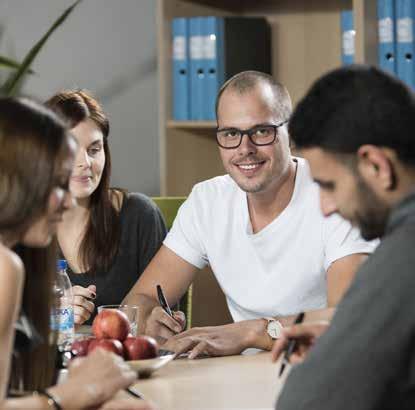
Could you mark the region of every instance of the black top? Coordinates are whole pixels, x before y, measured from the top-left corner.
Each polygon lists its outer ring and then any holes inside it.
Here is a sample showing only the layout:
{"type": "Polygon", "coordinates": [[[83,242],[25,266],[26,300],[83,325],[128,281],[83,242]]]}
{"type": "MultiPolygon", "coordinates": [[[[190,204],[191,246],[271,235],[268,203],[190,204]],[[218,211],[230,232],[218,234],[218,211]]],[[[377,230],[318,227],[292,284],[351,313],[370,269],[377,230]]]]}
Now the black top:
{"type": "MultiPolygon", "coordinates": [[[[94,302],[96,307],[109,304],[120,304],[129,291],[136,282],[152,258],[160,247],[166,234],[166,229],[164,221],[158,208],[148,197],[139,193],[130,193],[125,196],[120,212],[121,228],[120,244],[114,262],[108,271],[100,271],[95,274],[89,273],[73,273],[68,265],[68,274],[72,284],[86,287],[90,285],[97,285],[97,297],[94,302]]],[[[85,324],[91,324],[96,312],[85,324]]]]}
{"type": "Polygon", "coordinates": [[[305,361],[293,369],[287,380],[276,407],[279,410],[397,410],[415,409],[415,195],[411,194],[393,210],[389,219],[385,236],[377,249],[360,268],[353,283],[338,307],[330,327],[311,350],[305,361]]]}

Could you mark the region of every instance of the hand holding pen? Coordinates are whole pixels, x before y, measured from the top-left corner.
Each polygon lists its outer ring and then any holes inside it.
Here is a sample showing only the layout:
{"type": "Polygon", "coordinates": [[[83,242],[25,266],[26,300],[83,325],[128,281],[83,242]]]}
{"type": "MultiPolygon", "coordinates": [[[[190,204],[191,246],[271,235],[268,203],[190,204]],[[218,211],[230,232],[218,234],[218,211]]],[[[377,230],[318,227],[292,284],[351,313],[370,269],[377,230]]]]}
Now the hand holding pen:
{"type": "MultiPolygon", "coordinates": [[[[289,362],[290,357],[292,353],[293,353],[297,346],[297,340],[293,338],[289,339],[289,340],[285,350],[282,362],[279,373],[279,378],[282,375],[286,366],[289,362]]],[[[299,324],[303,321],[304,317],[304,312],[300,312],[294,321],[294,325],[299,324]]]]}
{"type": "Polygon", "coordinates": [[[326,331],[329,325],[329,322],[324,320],[302,323],[301,322],[304,318],[303,314],[298,315],[292,327],[284,328],[283,337],[275,342],[272,351],[272,361],[277,361],[281,354],[285,354],[283,360],[280,370],[280,374],[282,374],[288,362],[292,364],[295,363],[301,363],[307,355],[309,350],[314,344],[320,335],[326,331]]]}
{"type": "Polygon", "coordinates": [[[173,312],[170,307],[165,296],[163,291],[160,285],[156,285],[158,300],[160,305],[167,314],[173,319],[181,325],[179,326],[183,329],[185,325],[185,319],[180,316],[179,312],[173,312]]]}
{"type": "Polygon", "coordinates": [[[158,285],[156,286],[159,303],[160,305],[163,309],[170,317],[174,318],[170,307],[165,297],[161,287],[162,286],[158,285]]]}

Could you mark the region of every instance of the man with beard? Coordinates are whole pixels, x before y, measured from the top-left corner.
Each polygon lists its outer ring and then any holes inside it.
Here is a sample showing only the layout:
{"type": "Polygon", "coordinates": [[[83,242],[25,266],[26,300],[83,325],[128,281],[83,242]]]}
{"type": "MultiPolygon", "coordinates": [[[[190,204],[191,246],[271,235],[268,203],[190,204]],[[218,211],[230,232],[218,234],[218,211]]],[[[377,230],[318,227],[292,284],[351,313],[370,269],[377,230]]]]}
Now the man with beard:
{"type": "Polygon", "coordinates": [[[290,121],[290,134],[302,154],[309,162],[313,177],[320,187],[321,208],[326,217],[338,213],[360,228],[363,238],[383,237],[377,249],[360,268],[351,286],[340,303],[330,325],[321,323],[298,325],[286,330],[273,349],[274,360],[280,356],[290,337],[299,342],[291,360],[300,364],[292,369],[277,403],[277,410],[415,409],[415,251],[415,95],[401,82],[375,68],[363,66],[354,66],[333,71],[318,80],[297,107],[290,121]]]}
{"type": "Polygon", "coordinates": [[[331,307],[336,305],[366,253],[372,252],[374,245],[363,241],[357,231],[352,229],[349,223],[337,216],[325,220],[319,208],[318,186],[312,181],[306,161],[291,156],[286,124],[291,112],[291,100],[285,87],[277,83],[268,75],[257,72],[243,72],[230,79],[220,90],[217,101],[217,141],[222,161],[228,174],[197,184],[179,211],[177,218],[162,247],[127,297],[127,302],[140,305],[140,318],[146,333],[156,337],[168,349],[180,352],[189,351],[191,359],[202,353],[213,355],[237,354],[249,347],[271,349],[273,339],[279,337],[282,327],[292,323],[294,315],[303,310],[307,311],[306,320],[331,317],[331,307]],[[228,306],[235,322],[229,325],[194,329],[178,334],[183,328],[182,317],[176,314],[176,321],[159,308],[155,288],[160,283],[170,304],[176,303],[192,282],[195,273],[209,263],[227,299],[228,306]]]}

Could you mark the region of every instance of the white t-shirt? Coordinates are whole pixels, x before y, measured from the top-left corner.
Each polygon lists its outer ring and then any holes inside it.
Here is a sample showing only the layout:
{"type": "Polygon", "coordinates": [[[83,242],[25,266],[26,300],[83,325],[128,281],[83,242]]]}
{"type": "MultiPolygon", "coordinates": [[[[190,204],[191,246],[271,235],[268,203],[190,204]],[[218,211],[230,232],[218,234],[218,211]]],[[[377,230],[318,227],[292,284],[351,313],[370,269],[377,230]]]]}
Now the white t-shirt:
{"type": "Polygon", "coordinates": [[[235,321],[271,316],[282,316],[327,307],[326,271],[335,260],[354,253],[372,253],[378,241],[367,242],[362,239],[358,231],[338,215],[324,217],[320,209],[319,188],[312,180],[307,161],[297,157],[298,164],[294,190],[290,203],[278,217],[258,233],[253,234],[248,210],[246,193],[240,189],[229,175],[221,176],[196,184],[190,195],[180,208],[172,227],[163,244],[188,262],[199,268],[210,265],[227,299],[229,310],[235,321]]]}

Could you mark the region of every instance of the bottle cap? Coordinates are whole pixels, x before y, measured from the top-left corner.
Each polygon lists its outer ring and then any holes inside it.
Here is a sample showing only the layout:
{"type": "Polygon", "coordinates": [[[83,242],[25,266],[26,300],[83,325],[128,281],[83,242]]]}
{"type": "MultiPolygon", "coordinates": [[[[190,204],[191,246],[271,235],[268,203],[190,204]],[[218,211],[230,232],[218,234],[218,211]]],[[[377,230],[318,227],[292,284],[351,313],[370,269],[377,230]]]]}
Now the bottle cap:
{"type": "Polygon", "coordinates": [[[57,270],[66,270],[67,268],[67,261],[64,259],[59,259],[57,262],[57,270]]]}

